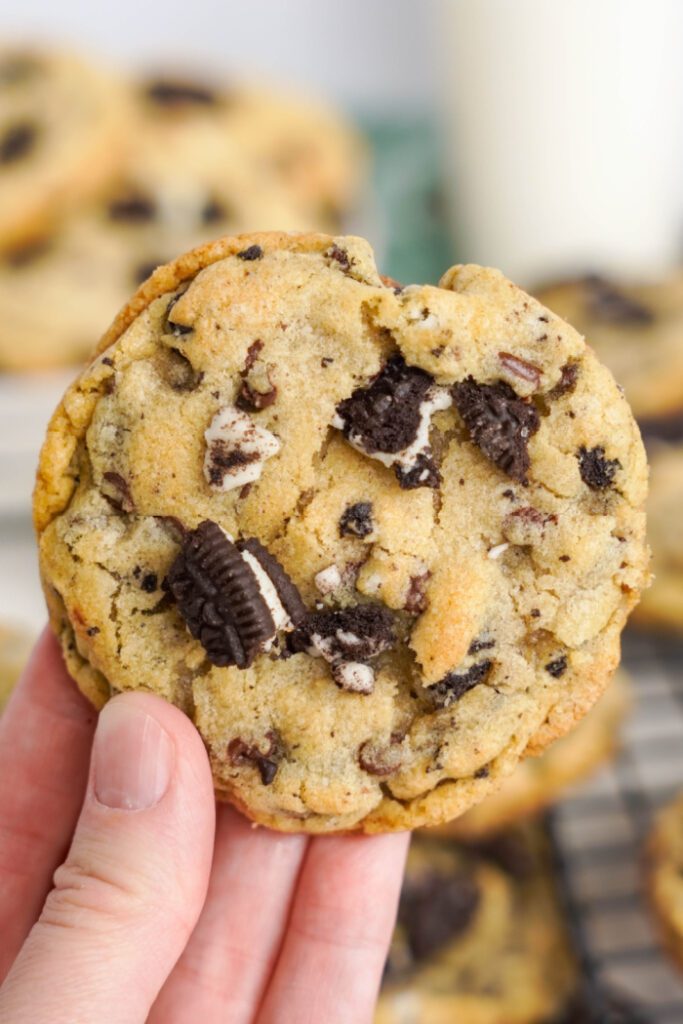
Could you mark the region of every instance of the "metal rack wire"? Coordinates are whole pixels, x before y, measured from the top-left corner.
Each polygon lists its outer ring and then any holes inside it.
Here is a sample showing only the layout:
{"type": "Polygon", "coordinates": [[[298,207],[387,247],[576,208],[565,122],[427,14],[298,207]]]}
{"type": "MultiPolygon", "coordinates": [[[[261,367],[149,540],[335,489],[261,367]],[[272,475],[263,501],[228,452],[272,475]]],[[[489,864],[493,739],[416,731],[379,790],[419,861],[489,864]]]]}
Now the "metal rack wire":
{"type": "Polygon", "coordinates": [[[618,758],[591,781],[570,793],[550,815],[560,881],[591,1001],[598,1009],[598,1020],[611,1021],[607,994],[614,991],[641,1008],[642,1019],[657,1024],[681,1024],[683,1020],[683,976],[675,971],[664,954],[649,915],[643,891],[643,848],[654,812],[683,787],[683,640],[631,633],[624,638],[624,665],[634,680],[636,708],[625,730],[623,747],[618,758]]]}

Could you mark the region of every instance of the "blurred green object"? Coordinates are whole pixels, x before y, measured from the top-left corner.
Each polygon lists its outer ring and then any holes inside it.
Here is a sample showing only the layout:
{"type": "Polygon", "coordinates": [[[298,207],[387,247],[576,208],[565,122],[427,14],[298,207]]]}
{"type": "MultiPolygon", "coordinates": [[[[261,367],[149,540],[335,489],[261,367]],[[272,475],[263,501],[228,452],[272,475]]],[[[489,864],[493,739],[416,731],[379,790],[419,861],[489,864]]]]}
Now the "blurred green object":
{"type": "Polygon", "coordinates": [[[427,116],[381,118],[361,115],[357,119],[371,142],[373,161],[373,179],[378,225],[382,237],[372,239],[377,248],[380,271],[404,283],[436,283],[445,270],[455,261],[454,246],[448,232],[439,176],[440,164],[436,123],[427,116]]]}

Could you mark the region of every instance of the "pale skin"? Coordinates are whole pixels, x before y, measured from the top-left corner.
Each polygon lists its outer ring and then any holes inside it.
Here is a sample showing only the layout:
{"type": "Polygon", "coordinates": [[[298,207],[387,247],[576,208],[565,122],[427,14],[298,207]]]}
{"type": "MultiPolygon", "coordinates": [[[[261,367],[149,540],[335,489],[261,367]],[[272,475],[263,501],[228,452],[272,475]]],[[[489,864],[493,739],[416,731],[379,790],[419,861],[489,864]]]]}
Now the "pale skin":
{"type": "Polygon", "coordinates": [[[19,1024],[92,1024],[184,1024],[188,1021],[239,1024],[365,1024],[372,1021],[376,996],[394,920],[408,839],[406,834],[309,838],[255,829],[229,806],[215,804],[207,755],[194,726],[178,709],[149,694],[131,693],[115,697],[98,716],[69,680],[54,638],[45,631],[0,723],[0,981],[0,1019],[19,1024]]]}

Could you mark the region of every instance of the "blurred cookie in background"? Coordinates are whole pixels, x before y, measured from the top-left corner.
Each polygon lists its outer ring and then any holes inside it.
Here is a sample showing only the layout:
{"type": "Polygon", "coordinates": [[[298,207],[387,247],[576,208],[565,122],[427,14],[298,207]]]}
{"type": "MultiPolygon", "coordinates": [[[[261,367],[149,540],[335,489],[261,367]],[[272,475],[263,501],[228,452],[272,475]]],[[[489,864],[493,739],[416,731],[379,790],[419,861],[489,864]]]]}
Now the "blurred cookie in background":
{"type": "Polygon", "coordinates": [[[666,947],[681,969],[683,969],[683,791],[659,813],[651,834],[646,857],[646,889],[655,918],[666,947]]]}
{"type": "Polygon", "coordinates": [[[0,52],[0,249],[7,248],[44,231],[46,224],[63,215],[68,207],[98,192],[115,173],[125,157],[129,124],[128,92],[124,84],[80,57],[54,51],[1,47],[0,52]]]}
{"type": "Polygon", "coordinates": [[[19,628],[0,623],[0,714],[4,708],[13,688],[28,660],[33,641],[30,635],[19,628]]]}
{"type": "Polygon", "coordinates": [[[445,825],[428,830],[429,834],[449,836],[467,840],[480,838],[537,813],[555,802],[568,786],[589,775],[614,754],[619,742],[620,728],[631,706],[630,684],[624,672],[619,670],[606,692],[575,729],[560,739],[539,757],[529,757],[518,765],[499,790],[455,820],[445,825]]]}
{"type": "Polygon", "coordinates": [[[645,431],[683,438],[683,273],[678,273],[661,282],[623,286],[594,275],[537,289],[534,293],[542,302],[581,332],[623,387],[634,414],[645,431]]]}
{"type": "Polygon", "coordinates": [[[482,847],[472,848],[420,835],[413,839],[393,938],[375,1020],[376,1024],[446,1024],[458,1020],[470,1024],[535,1024],[553,1019],[564,1007],[577,985],[577,971],[555,890],[551,855],[541,826],[529,826],[506,833],[482,847]]]}
{"type": "Polygon", "coordinates": [[[683,444],[673,445],[658,444],[650,446],[650,489],[647,504],[648,537],[652,550],[654,579],[651,587],[642,593],[641,602],[634,611],[633,620],[635,624],[683,631],[683,444]]]}

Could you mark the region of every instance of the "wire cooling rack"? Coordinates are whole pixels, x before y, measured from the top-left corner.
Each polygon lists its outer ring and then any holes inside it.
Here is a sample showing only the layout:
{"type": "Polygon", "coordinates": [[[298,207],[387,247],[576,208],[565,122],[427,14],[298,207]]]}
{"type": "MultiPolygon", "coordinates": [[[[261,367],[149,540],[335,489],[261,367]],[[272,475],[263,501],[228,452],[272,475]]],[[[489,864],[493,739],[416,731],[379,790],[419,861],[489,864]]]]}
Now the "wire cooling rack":
{"type": "MultiPolygon", "coordinates": [[[[650,918],[643,888],[644,845],[655,811],[683,787],[683,639],[632,633],[625,635],[623,663],[634,681],[635,710],[625,729],[620,756],[590,781],[570,793],[552,812],[551,823],[564,895],[588,987],[600,998],[613,991],[634,1003],[651,1024],[683,1024],[683,978],[667,960],[650,918]]],[[[605,1010],[604,1021],[612,1019],[605,1010]]]]}

